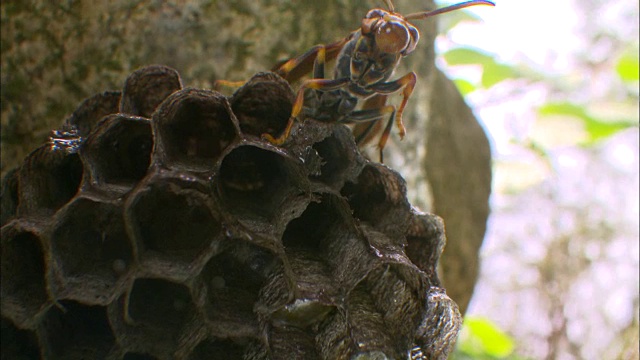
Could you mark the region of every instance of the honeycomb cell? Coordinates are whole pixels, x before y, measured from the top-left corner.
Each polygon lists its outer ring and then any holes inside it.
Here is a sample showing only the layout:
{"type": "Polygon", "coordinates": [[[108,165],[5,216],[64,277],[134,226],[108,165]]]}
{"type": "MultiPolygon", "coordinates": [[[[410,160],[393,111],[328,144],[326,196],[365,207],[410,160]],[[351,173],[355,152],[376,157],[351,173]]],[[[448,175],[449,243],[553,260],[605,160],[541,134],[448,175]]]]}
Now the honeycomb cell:
{"type": "Polygon", "coordinates": [[[323,359],[350,359],[350,354],[355,351],[356,347],[350,338],[349,327],[343,311],[334,311],[328,315],[318,327],[316,338],[316,342],[319,353],[323,359]]]}
{"type": "Polygon", "coordinates": [[[134,117],[122,114],[116,114],[103,118],[85,141],[80,154],[84,164],[91,177],[90,181],[92,185],[109,185],[122,186],[129,188],[144,177],[149,167],[153,142],[150,121],[144,118],[134,117]]]}
{"type": "Polygon", "coordinates": [[[109,306],[109,317],[118,339],[118,343],[129,352],[149,355],[162,359],[183,358],[185,352],[196,346],[204,336],[202,332],[203,328],[188,288],[184,285],[161,279],[153,278],[137,278],[134,283],[128,296],[124,295],[109,306]]]}
{"type": "Polygon", "coordinates": [[[410,260],[419,268],[426,273],[432,286],[441,286],[437,271],[439,260],[445,246],[446,240],[444,229],[444,224],[441,218],[431,214],[413,213],[406,238],[407,240],[406,253],[410,260]]]}
{"type": "Polygon", "coordinates": [[[168,96],[182,88],[181,80],[177,71],[169,67],[161,65],[152,65],[141,68],[135,71],[127,77],[123,90],[120,105],[120,111],[121,113],[150,118],[156,109],[168,96]]]}
{"type": "Polygon", "coordinates": [[[232,115],[229,103],[223,95],[209,90],[185,89],[172,94],[164,101],[153,115],[154,143],[155,160],[168,166],[188,169],[196,171],[208,171],[214,168],[218,159],[229,145],[238,138],[239,129],[237,123],[237,119],[232,115]]]}
{"type": "Polygon", "coordinates": [[[204,304],[205,314],[217,333],[229,336],[255,336],[258,331],[257,317],[254,313],[254,306],[259,296],[259,292],[270,276],[282,268],[282,263],[274,254],[267,250],[237,239],[230,239],[223,244],[224,250],[209,260],[201,275],[201,284],[204,288],[206,293],[206,300],[204,304]]]}
{"type": "Polygon", "coordinates": [[[243,134],[249,134],[259,137],[264,133],[268,133],[276,137],[281,134],[289,120],[295,96],[291,87],[286,81],[279,76],[273,73],[259,73],[254,76],[234,93],[230,101],[233,110],[238,119],[243,134]]]}
{"type": "Polygon", "coordinates": [[[217,178],[217,190],[224,204],[232,213],[244,216],[250,215],[256,218],[270,220],[279,215],[282,206],[287,201],[288,209],[295,209],[293,202],[299,195],[304,193],[302,169],[297,163],[282,153],[252,145],[243,145],[233,149],[223,160],[217,178]]]}
{"type": "Polygon", "coordinates": [[[38,331],[46,359],[62,359],[66,360],[77,359],[100,359],[106,357],[115,351],[115,338],[110,326],[107,316],[106,308],[99,306],[88,306],[72,301],[61,301],[57,306],[51,307],[42,320],[38,331]]]}
{"type": "Polygon", "coordinates": [[[84,197],[78,197],[56,214],[51,235],[52,259],[61,284],[55,285],[56,296],[80,301],[86,304],[98,305],[108,305],[122,290],[133,261],[132,245],[125,231],[121,206],[84,197]]]}
{"type": "Polygon", "coordinates": [[[53,151],[49,145],[44,145],[29,154],[22,166],[19,176],[19,194],[18,215],[22,216],[32,214],[49,215],[66,203],[77,193],[82,179],[83,167],[79,157],[76,153],[70,154],[64,151],[53,151]]]}
{"type": "Polygon", "coordinates": [[[117,91],[107,91],[88,98],[82,102],[67,121],[68,124],[74,127],[78,130],[78,135],[85,137],[89,135],[95,125],[105,116],[119,112],[119,105],[121,97],[121,92],[117,91]]]}
{"type": "Polygon", "coordinates": [[[345,209],[344,202],[339,199],[334,195],[328,193],[320,195],[318,201],[312,201],[300,216],[288,223],[282,238],[285,249],[304,249],[316,254],[325,254],[334,242],[340,242],[342,238],[352,230],[349,221],[349,215],[345,209]]]}
{"type": "Polygon", "coordinates": [[[342,190],[342,194],[347,198],[356,218],[370,224],[375,228],[383,232],[393,239],[397,239],[399,243],[403,242],[406,229],[411,216],[410,205],[406,198],[406,183],[398,173],[380,164],[367,163],[355,183],[350,182],[346,184],[342,190]]]}
{"type": "Polygon", "coordinates": [[[35,318],[37,314],[44,310],[49,302],[49,296],[46,289],[46,282],[47,262],[45,255],[46,251],[43,247],[43,241],[38,230],[29,224],[19,220],[15,220],[1,228],[1,285],[0,289],[1,293],[2,315],[10,319],[21,327],[32,327],[37,320],[35,318]]]}
{"type": "Polygon", "coordinates": [[[19,197],[18,189],[19,173],[19,168],[14,168],[6,173],[5,177],[2,180],[0,195],[0,226],[5,224],[15,216],[19,197]]]}
{"type": "Polygon", "coordinates": [[[323,320],[329,313],[335,309],[336,304],[340,303],[342,294],[332,278],[331,270],[327,264],[314,253],[304,250],[293,249],[287,252],[287,258],[292,271],[296,299],[275,312],[271,316],[271,323],[277,326],[294,326],[300,328],[307,328],[323,320]]]}
{"type": "Polygon", "coordinates": [[[315,143],[313,147],[321,158],[322,163],[319,175],[312,176],[311,178],[322,182],[336,189],[340,189],[346,180],[353,180],[358,172],[360,172],[364,164],[364,159],[358,151],[352,136],[348,128],[343,126],[335,128],[332,135],[319,142],[315,143]]]}
{"type": "Polygon", "coordinates": [[[126,205],[125,217],[131,237],[135,239],[137,253],[146,270],[152,273],[158,272],[167,276],[172,275],[182,278],[198,271],[213,249],[217,237],[221,235],[222,225],[212,207],[211,199],[197,188],[199,184],[168,177],[157,176],[153,178],[144,186],[131,195],[126,205]]]}
{"type": "Polygon", "coordinates": [[[37,339],[35,334],[28,330],[20,330],[9,320],[3,317],[1,321],[0,337],[1,337],[0,357],[3,359],[24,360],[36,360],[40,359],[40,354],[37,339]]]}
{"type": "Polygon", "coordinates": [[[224,339],[208,339],[200,343],[189,356],[187,360],[226,360],[243,359],[243,356],[248,339],[243,338],[228,338],[224,339]]]}

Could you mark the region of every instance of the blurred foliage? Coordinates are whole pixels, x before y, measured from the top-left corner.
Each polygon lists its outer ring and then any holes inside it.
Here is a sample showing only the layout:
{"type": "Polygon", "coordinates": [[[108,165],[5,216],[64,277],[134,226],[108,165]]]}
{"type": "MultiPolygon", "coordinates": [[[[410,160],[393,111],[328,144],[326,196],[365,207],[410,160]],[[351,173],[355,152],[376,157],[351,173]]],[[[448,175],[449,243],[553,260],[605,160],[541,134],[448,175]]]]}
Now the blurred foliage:
{"type": "Polygon", "coordinates": [[[588,140],[582,145],[592,145],[597,142],[613,135],[622,130],[632,127],[637,126],[637,122],[630,119],[628,120],[608,121],[604,119],[600,119],[590,114],[587,107],[567,102],[561,103],[547,103],[538,109],[539,116],[552,116],[556,115],[573,117],[581,120],[588,135],[588,140]]]}
{"type": "Polygon", "coordinates": [[[515,344],[514,339],[500,329],[497,325],[487,318],[471,316],[467,316],[464,321],[463,328],[454,353],[450,356],[450,360],[523,360],[523,357],[514,354],[515,344]]]}
{"type": "MultiPolygon", "coordinates": [[[[477,90],[486,90],[506,80],[524,79],[529,82],[542,81],[553,82],[557,80],[535,71],[523,64],[507,64],[498,61],[496,55],[488,53],[482,50],[469,47],[458,47],[445,52],[442,56],[449,66],[476,66],[481,69],[482,75],[479,83],[475,83],[465,79],[453,79],[462,94],[466,95],[477,90]]],[[[583,124],[589,138],[582,145],[592,145],[621,131],[638,125],[637,119],[621,119],[613,120],[601,118],[592,114],[588,107],[589,104],[581,104],[569,102],[550,102],[537,109],[540,117],[550,116],[569,117],[580,120],[583,124]]],[[[640,62],[636,53],[629,53],[620,57],[615,65],[615,71],[621,80],[637,86],[639,77],[640,62]]]]}

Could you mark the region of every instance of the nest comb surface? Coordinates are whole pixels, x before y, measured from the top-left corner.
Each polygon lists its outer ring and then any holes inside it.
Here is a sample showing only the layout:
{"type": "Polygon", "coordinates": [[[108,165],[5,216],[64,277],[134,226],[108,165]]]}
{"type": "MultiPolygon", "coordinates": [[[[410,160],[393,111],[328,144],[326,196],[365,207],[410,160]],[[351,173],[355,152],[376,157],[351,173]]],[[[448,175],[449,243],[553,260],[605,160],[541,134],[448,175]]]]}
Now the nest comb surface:
{"type": "Polygon", "coordinates": [[[456,306],[441,289],[435,268],[444,244],[443,224],[436,216],[415,212],[407,201],[404,181],[395,171],[361,157],[348,127],[309,120],[297,125],[284,147],[276,147],[260,139],[262,132],[280,133],[289,118],[294,96],[289,84],[271,72],[257,74],[229,98],[210,90],[183,88],[177,71],[161,66],[150,66],[130,74],[121,92],[106,92],[86,99],[48,143],[30,153],[20,168],[7,174],[2,184],[1,294],[3,359],[439,359],[445,359],[453,344],[461,322],[456,306]]]}

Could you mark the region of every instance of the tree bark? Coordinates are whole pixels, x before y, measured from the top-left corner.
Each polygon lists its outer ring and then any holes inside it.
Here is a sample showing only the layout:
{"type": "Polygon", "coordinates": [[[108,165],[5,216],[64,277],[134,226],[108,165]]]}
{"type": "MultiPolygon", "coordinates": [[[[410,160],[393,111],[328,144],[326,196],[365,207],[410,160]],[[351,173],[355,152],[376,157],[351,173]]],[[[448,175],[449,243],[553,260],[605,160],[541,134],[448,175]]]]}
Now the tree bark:
{"type": "MultiPolygon", "coordinates": [[[[152,1],[107,1],[93,2],[82,0],[67,2],[3,2],[1,7],[2,47],[2,91],[1,96],[2,146],[2,176],[19,164],[28,152],[46,141],[51,129],[60,126],[85,97],[111,89],[120,89],[127,74],[140,67],[154,63],[167,65],[178,70],[185,86],[210,88],[216,79],[245,80],[254,72],[268,70],[278,61],[302,53],[315,44],[335,42],[359,27],[361,19],[371,7],[385,7],[382,1],[343,0],[339,1],[198,1],[194,0],[152,1]]],[[[442,264],[444,281],[463,313],[471,296],[477,273],[478,250],[483,238],[488,210],[487,200],[490,188],[490,157],[486,137],[453,85],[435,68],[433,43],[436,33],[435,19],[418,23],[422,39],[417,50],[402,63],[397,72],[400,76],[412,70],[418,74],[419,81],[405,114],[409,133],[404,141],[388,148],[409,165],[425,164],[418,172],[405,174],[411,191],[423,200],[430,191],[433,200],[411,201],[444,217],[449,240],[442,264]]],[[[397,12],[411,12],[435,8],[432,1],[417,3],[407,0],[394,1],[397,12]]],[[[398,162],[391,159],[389,164],[393,166],[398,162]]]]}

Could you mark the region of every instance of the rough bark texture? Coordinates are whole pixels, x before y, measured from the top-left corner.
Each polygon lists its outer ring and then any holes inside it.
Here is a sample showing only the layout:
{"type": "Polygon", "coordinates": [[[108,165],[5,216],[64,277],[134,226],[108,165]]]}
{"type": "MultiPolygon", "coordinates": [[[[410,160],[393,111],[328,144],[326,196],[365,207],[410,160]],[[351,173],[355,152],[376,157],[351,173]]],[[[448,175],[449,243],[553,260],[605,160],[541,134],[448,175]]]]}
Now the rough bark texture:
{"type": "MultiPolygon", "coordinates": [[[[188,86],[208,88],[217,79],[243,80],[256,71],[267,70],[277,61],[302,52],[315,44],[336,41],[358,27],[362,17],[370,7],[385,5],[380,1],[217,1],[91,1],[51,2],[45,1],[1,2],[2,66],[1,82],[2,158],[1,168],[3,176],[21,162],[28,152],[46,140],[50,130],[59,126],[63,120],[80,114],[70,115],[81,100],[105,90],[121,89],[123,79],[135,69],[153,63],[164,64],[177,69],[188,86]]],[[[441,92],[435,74],[433,40],[435,36],[435,20],[420,23],[422,38],[417,51],[406,59],[397,72],[401,75],[412,69],[418,73],[419,82],[405,115],[409,133],[404,142],[388,147],[414,167],[422,161],[425,144],[430,147],[425,162],[433,167],[407,176],[410,190],[423,200],[431,189],[434,205],[428,201],[417,201],[426,211],[433,205],[444,218],[450,234],[445,264],[477,264],[477,253],[483,234],[487,192],[488,152],[475,146],[464,147],[465,144],[485,144],[484,134],[477,132],[464,143],[442,143],[440,147],[431,146],[437,135],[428,130],[429,118],[441,118],[444,134],[466,133],[457,121],[447,121],[434,104],[450,105],[454,108],[465,107],[453,88],[441,92]],[[466,163],[454,169],[450,162],[438,163],[452,150],[458,151],[456,158],[485,154],[481,161],[466,163]],[[438,185],[438,181],[449,182],[435,168],[449,168],[470,183],[456,182],[457,188],[438,185]],[[440,195],[438,191],[448,191],[459,196],[440,195]],[[474,196],[461,195],[474,189],[478,191],[474,196]],[[465,222],[466,213],[472,214],[473,222],[465,222]]],[[[444,272],[444,282],[456,287],[454,298],[464,310],[476,279],[462,271],[444,272]]],[[[433,7],[433,2],[394,1],[397,11],[410,12],[433,7]]],[[[104,108],[86,107],[82,110],[105,115],[113,104],[99,102],[104,108]]],[[[105,92],[101,96],[118,100],[119,93],[105,92]]],[[[3,206],[13,200],[3,195],[3,206]]],[[[467,117],[468,124],[476,120],[467,117]]]]}

